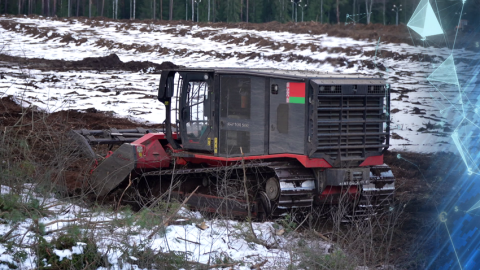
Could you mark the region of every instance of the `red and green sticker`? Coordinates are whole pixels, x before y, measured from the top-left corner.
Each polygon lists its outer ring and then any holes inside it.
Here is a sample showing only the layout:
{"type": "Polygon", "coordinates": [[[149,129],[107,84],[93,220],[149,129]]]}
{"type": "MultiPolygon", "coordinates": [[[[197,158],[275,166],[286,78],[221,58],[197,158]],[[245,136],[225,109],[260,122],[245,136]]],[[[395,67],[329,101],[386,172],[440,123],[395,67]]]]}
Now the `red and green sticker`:
{"type": "Polygon", "coordinates": [[[289,103],[305,104],[305,83],[289,82],[287,82],[286,89],[286,102],[289,103]]]}

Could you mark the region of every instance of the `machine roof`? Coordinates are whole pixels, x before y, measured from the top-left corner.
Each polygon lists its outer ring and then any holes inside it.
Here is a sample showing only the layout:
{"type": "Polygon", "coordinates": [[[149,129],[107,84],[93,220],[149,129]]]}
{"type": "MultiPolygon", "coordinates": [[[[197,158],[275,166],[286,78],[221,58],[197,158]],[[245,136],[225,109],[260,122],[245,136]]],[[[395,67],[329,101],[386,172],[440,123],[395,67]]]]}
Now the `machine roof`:
{"type": "Polygon", "coordinates": [[[313,70],[283,70],[268,68],[182,68],[173,70],[181,72],[183,71],[198,72],[212,72],[220,74],[239,74],[258,75],[289,78],[304,79],[314,79],[315,83],[319,84],[334,83],[341,83],[342,80],[348,80],[344,83],[355,83],[362,84],[366,83],[379,84],[386,84],[385,79],[378,77],[369,77],[362,74],[344,74],[324,72],[313,70]],[[370,81],[368,83],[364,80],[370,81]]]}

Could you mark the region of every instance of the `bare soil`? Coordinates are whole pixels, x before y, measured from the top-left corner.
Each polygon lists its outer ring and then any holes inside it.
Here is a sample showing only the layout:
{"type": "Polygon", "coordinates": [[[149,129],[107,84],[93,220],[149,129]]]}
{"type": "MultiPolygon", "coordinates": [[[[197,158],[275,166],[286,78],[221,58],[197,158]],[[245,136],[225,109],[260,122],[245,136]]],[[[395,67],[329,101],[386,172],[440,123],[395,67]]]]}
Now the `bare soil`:
{"type": "MultiPolygon", "coordinates": [[[[32,107],[24,108],[13,101],[11,96],[0,99],[0,138],[17,139],[25,140],[26,144],[33,146],[28,154],[17,149],[12,150],[13,159],[18,160],[30,160],[39,166],[38,168],[50,169],[46,167],[53,165],[57,166],[59,155],[65,155],[69,159],[62,161],[61,178],[59,189],[71,194],[75,194],[79,189],[86,188],[87,180],[88,176],[94,165],[92,161],[72,152],[77,147],[67,135],[68,132],[74,129],[107,129],[114,128],[127,129],[141,126],[127,119],[117,118],[106,112],[100,112],[93,108],[87,109],[85,113],[74,110],[61,111],[49,114],[38,110],[32,107]]],[[[152,128],[161,128],[161,125],[153,125],[152,128]]],[[[52,178],[58,178],[58,175],[52,175],[52,178]]],[[[1,147],[7,147],[5,143],[1,147]]]]}
{"type": "MultiPolygon", "coordinates": [[[[355,24],[324,24],[314,21],[293,23],[295,22],[282,23],[274,21],[265,23],[248,23],[242,22],[236,23],[214,22],[194,22],[182,20],[178,21],[158,20],[114,20],[110,18],[98,17],[90,19],[85,17],[55,18],[47,18],[36,15],[29,15],[28,17],[39,19],[44,19],[62,21],[72,23],[79,20],[93,27],[105,26],[117,21],[124,25],[117,25],[117,30],[130,29],[133,23],[141,23],[146,25],[139,31],[151,31],[150,25],[183,25],[192,27],[197,25],[202,27],[235,28],[260,31],[287,32],[301,34],[306,34],[317,35],[326,34],[330,36],[343,37],[347,37],[357,40],[381,41],[391,43],[405,43],[410,44],[414,40],[420,44],[421,42],[421,37],[413,31],[409,31],[405,24],[395,25],[371,24],[366,25],[361,23],[355,24]]],[[[68,43],[71,42],[78,45],[87,41],[82,39],[78,40],[71,35],[51,34],[48,36],[46,32],[40,29],[32,27],[31,34],[39,35],[48,38],[55,38],[62,37],[63,41],[68,43]]],[[[457,32],[452,29],[445,29],[445,33],[447,37],[457,35],[459,39],[466,36],[475,40],[480,33],[474,32],[457,32]]],[[[440,35],[438,36],[429,37],[429,46],[435,46],[435,44],[443,44],[444,37],[440,35]]],[[[474,41],[464,45],[467,47],[465,48],[478,50],[474,41]]],[[[208,38],[208,33],[198,33],[196,37],[201,37],[208,38]]],[[[185,35],[190,31],[183,28],[179,35],[185,35]]],[[[17,24],[13,24],[8,28],[14,28],[17,24]]],[[[6,15],[6,17],[17,17],[14,15],[6,15]]],[[[5,28],[4,22],[0,22],[0,23],[5,28]]]]}
{"type": "Polygon", "coordinates": [[[141,71],[146,71],[150,68],[153,68],[153,73],[159,73],[163,69],[179,68],[178,66],[168,61],[161,64],[158,64],[147,61],[142,62],[138,61],[122,62],[116,54],[111,54],[104,57],[90,57],[77,61],[55,60],[49,60],[41,58],[26,58],[6,55],[4,54],[0,54],[0,62],[5,62],[23,67],[27,67],[32,69],[45,70],[67,71],[70,70],[94,70],[101,71],[112,70],[141,71]]]}

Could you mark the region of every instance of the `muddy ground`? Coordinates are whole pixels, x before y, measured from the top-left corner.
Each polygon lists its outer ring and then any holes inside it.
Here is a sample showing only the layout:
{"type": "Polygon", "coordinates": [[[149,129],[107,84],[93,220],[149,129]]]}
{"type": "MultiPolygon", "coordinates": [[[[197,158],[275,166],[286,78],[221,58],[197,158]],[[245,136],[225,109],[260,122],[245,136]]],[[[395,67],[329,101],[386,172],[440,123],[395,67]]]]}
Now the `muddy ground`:
{"type": "MultiPolygon", "coordinates": [[[[93,27],[102,26],[113,22],[132,23],[143,23],[147,25],[179,25],[208,27],[225,28],[237,28],[249,30],[283,32],[287,32],[299,34],[310,34],[314,35],[325,34],[338,37],[348,37],[357,40],[367,40],[376,41],[380,38],[382,42],[393,43],[411,43],[412,39],[420,41],[421,37],[413,31],[409,31],[405,24],[396,25],[371,24],[367,25],[363,24],[322,24],[318,22],[311,21],[307,22],[295,22],[281,23],[276,21],[265,23],[248,23],[242,22],[236,23],[214,22],[195,22],[180,20],[182,21],[152,20],[113,20],[110,18],[98,17],[91,19],[84,17],[71,17],[69,18],[47,18],[50,20],[55,20],[69,22],[73,22],[76,20],[84,21],[93,27]]],[[[77,40],[68,34],[63,37],[65,42],[83,43],[87,40],[77,40]]],[[[434,46],[444,40],[443,36],[430,37],[430,45],[434,46]]],[[[480,33],[464,32],[459,31],[458,36],[461,40],[462,36],[477,37],[480,33]]],[[[444,29],[447,37],[453,36],[457,33],[452,29],[444,29]]],[[[467,45],[468,49],[472,49],[477,48],[473,41],[467,45]]],[[[27,17],[39,19],[47,19],[36,15],[31,15],[27,17]]],[[[32,29],[33,32],[40,34],[41,30],[32,29]]],[[[148,27],[144,27],[143,31],[149,31],[148,27]]],[[[183,32],[184,35],[189,31],[185,29],[183,32]]],[[[8,17],[16,17],[13,15],[5,15],[8,17]]],[[[54,38],[57,36],[52,36],[49,38],[54,38]]],[[[208,36],[205,32],[203,35],[208,36]]],[[[6,25],[2,25],[7,29],[6,25]]]]}
{"type": "Polygon", "coordinates": [[[146,61],[136,61],[122,62],[116,54],[112,54],[102,57],[88,57],[78,61],[52,60],[37,58],[29,58],[19,57],[2,54],[0,54],[0,62],[4,62],[4,65],[14,65],[23,68],[37,69],[43,71],[47,70],[50,71],[89,70],[95,70],[99,72],[109,70],[121,70],[138,72],[139,71],[145,71],[149,70],[150,73],[160,73],[162,69],[167,69],[178,68],[178,66],[170,62],[163,62],[162,64],[158,64],[146,61]]]}

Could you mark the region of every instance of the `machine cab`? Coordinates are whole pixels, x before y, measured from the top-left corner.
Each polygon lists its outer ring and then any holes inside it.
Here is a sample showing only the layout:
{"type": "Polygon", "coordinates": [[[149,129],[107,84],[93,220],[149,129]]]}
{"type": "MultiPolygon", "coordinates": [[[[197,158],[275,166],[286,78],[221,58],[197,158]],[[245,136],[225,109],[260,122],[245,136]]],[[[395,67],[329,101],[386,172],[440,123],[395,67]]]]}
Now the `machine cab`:
{"type": "Polygon", "coordinates": [[[172,124],[175,123],[181,140],[181,148],[196,153],[200,152],[225,157],[260,155],[268,154],[267,135],[269,107],[269,89],[270,80],[264,76],[240,73],[234,70],[227,70],[223,72],[208,70],[178,70],[174,72],[169,71],[162,74],[159,98],[166,105],[171,103],[171,108],[166,111],[172,111],[170,119],[172,124]]]}

